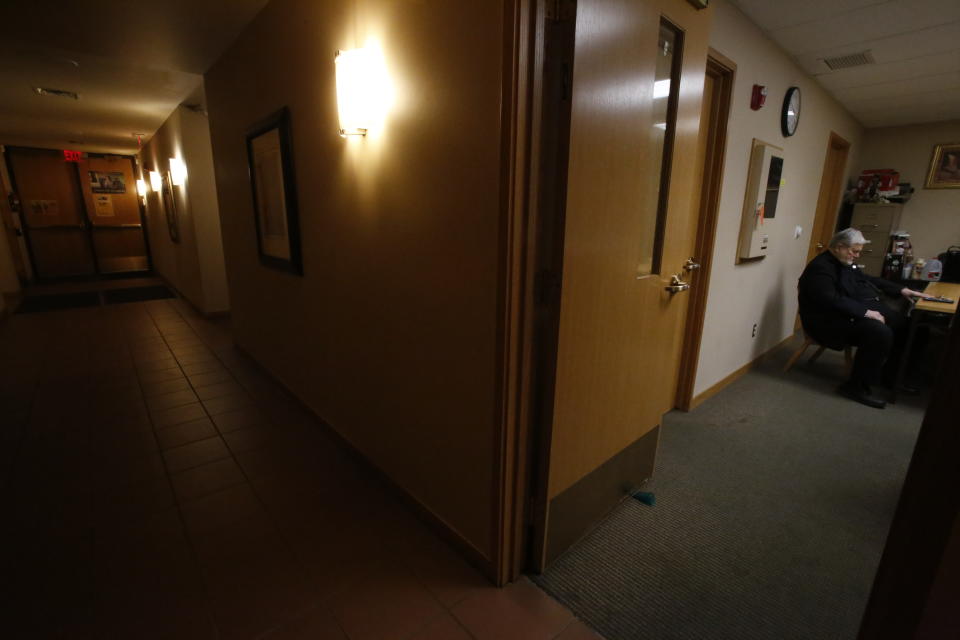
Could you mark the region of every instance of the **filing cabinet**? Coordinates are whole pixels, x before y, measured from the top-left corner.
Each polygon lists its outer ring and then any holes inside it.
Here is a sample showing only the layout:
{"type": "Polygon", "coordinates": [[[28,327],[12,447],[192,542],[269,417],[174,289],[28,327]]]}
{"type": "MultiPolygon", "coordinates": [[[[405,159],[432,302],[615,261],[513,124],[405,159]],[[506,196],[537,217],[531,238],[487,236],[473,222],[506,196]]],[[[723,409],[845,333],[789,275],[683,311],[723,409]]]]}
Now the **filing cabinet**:
{"type": "Polygon", "coordinates": [[[880,277],[882,271],[883,263],[889,243],[891,232],[898,230],[902,211],[902,204],[860,203],[855,205],[851,220],[851,227],[859,229],[870,243],[865,245],[858,263],[867,274],[880,277]]]}

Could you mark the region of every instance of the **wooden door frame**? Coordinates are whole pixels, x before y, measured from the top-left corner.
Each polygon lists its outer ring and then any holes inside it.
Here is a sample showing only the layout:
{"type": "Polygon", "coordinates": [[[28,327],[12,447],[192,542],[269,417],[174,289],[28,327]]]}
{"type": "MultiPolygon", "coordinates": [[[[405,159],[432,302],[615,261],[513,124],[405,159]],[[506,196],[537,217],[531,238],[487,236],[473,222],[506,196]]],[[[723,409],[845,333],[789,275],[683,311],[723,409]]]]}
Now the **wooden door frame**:
{"type": "Polygon", "coordinates": [[[553,391],[559,318],[559,270],[562,263],[564,194],[566,163],[566,148],[569,143],[569,100],[559,105],[545,96],[572,78],[572,64],[564,81],[562,62],[547,53],[564,44],[549,34],[566,25],[568,36],[573,31],[576,0],[506,0],[507,20],[505,27],[505,92],[503,121],[510,124],[504,130],[503,221],[503,319],[500,417],[502,426],[496,443],[499,454],[495,476],[497,501],[494,517],[495,581],[499,586],[518,578],[524,570],[539,569],[544,549],[532,532],[546,521],[546,489],[553,391]],[[559,149],[557,154],[544,154],[544,148],[559,149]],[[547,78],[548,69],[558,75],[552,81],[547,78]]]}
{"type": "Polygon", "coordinates": [[[504,0],[504,49],[501,151],[501,269],[499,358],[498,403],[499,427],[495,444],[494,497],[491,538],[493,551],[490,577],[498,587],[517,579],[524,567],[528,537],[529,467],[534,455],[530,448],[533,376],[533,341],[535,318],[534,300],[535,270],[531,263],[537,249],[536,218],[539,183],[534,172],[539,135],[539,115],[534,107],[539,103],[541,89],[544,0],[504,0]]]}
{"type": "MultiPolygon", "coordinates": [[[[816,244],[821,243],[826,247],[833,234],[839,214],[839,206],[842,195],[847,163],[849,159],[850,142],[831,130],[827,142],[816,208],[810,231],[810,238],[806,255],[808,260],[812,258],[816,244]],[[840,162],[834,162],[839,156],[840,162]]],[[[799,313],[795,316],[794,329],[795,333],[802,328],[799,313]]]]}
{"type": "Polygon", "coordinates": [[[834,131],[830,131],[827,144],[816,209],[808,246],[808,255],[817,243],[832,236],[838,217],[840,201],[843,193],[843,185],[846,174],[846,166],[849,159],[850,142],[843,138],[834,131]],[[835,164],[831,161],[838,157],[840,161],[835,164]],[[824,232],[829,229],[829,233],[824,232]]]}
{"type": "Polygon", "coordinates": [[[696,285],[691,289],[684,333],[675,405],[679,409],[688,411],[695,407],[694,392],[707,303],[719,210],[719,203],[723,184],[727,129],[736,68],[735,63],[710,47],[707,64],[707,74],[714,79],[714,93],[707,133],[709,137],[705,156],[695,253],[700,265],[696,278],[696,285]]]}

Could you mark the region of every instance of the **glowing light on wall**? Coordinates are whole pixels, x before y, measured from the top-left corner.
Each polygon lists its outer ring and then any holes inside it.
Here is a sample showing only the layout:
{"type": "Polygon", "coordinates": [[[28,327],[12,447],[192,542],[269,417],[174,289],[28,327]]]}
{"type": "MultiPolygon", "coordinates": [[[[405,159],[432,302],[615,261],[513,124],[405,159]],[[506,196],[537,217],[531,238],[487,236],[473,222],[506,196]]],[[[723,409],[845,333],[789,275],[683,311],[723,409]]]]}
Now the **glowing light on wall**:
{"type": "Polygon", "coordinates": [[[143,196],[147,196],[147,187],[146,182],[142,179],[137,179],[136,182],[138,195],[143,196]]]}
{"type": "Polygon", "coordinates": [[[655,99],[667,97],[670,95],[670,90],[671,80],[668,79],[655,81],[654,85],[653,98],[655,99]]]}
{"type": "Polygon", "coordinates": [[[341,136],[358,135],[365,135],[372,129],[381,125],[384,119],[391,100],[390,83],[382,53],[374,44],[358,49],[338,51],[335,59],[336,69],[336,80],[339,120],[339,131],[341,136]]]}
{"type": "Polygon", "coordinates": [[[150,171],[149,174],[150,178],[150,182],[151,188],[154,192],[159,193],[162,188],[162,181],[161,174],[157,171],[150,171]]]}
{"type": "Polygon", "coordinates": [[[178,158],[170,158],[169,163],[172,183],[176,186],[183,186],[187,175],[187,169],[185,164],[178,158]]]}

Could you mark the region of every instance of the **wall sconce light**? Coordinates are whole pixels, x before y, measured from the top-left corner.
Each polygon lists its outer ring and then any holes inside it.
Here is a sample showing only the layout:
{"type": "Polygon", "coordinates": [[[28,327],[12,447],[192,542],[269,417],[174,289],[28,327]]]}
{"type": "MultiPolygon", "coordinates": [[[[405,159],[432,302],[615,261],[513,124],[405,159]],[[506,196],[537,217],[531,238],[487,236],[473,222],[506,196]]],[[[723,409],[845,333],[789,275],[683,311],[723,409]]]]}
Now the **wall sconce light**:
{"type": "Polygon", "coordinates": [[[149,171],[151,189],[156,193],[160,193],[162,186],[162,181],[161,174],[157,171],[149,171]]]}
{"type": "Polygon", "coordinates": [[[169,163],[172,183],[176,186],[183,186],[187,175],[187,169],[185,164],[178,158],[170,158],[169,163]]]}
{"type": "Polygon", "coordinates": [[[136,182],[138,195],[144,198],[147,194],[147,187],[146,182],[142,179],[137,179],[136,182]]]}
{"type": "Polygon", "coordinates": [[[382,55],[378,47],[368,46],[360,49],[338,51],[335,59],[336,69],[336,82],[339,118],[339,132],[341,136],[366,135],[368,131],[382,121],[390,98],[389,84],[382,55]]]}

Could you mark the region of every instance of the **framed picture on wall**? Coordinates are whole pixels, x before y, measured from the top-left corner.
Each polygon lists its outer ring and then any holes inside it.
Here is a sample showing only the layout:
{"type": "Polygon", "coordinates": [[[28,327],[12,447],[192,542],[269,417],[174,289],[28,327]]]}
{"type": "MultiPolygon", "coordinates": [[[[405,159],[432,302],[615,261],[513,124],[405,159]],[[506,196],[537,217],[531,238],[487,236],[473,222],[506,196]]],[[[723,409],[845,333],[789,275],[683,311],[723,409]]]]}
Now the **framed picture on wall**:
{"type": "Polygon", "coordinates": [[[165,216],[170,240],[174,243],[180,243],[178,212],[177,208],[176,197],[173,191],[172,173],[168,172],[162,176],[162,196],[165,216]]]}
{"type": "Polygon", "coordinates": [[[960,143],[935,144],[925,186],[927,188],[960,188],[960,143]]]}
{"type": "Polygon", "coordinates": [[[249,174],[253,199],[254,219],[259,257],[263,265],[303,275],[295,180],[293,166],[292,143],[289,110],[285,107],[250,128],[246,138],[249,174]]]}

